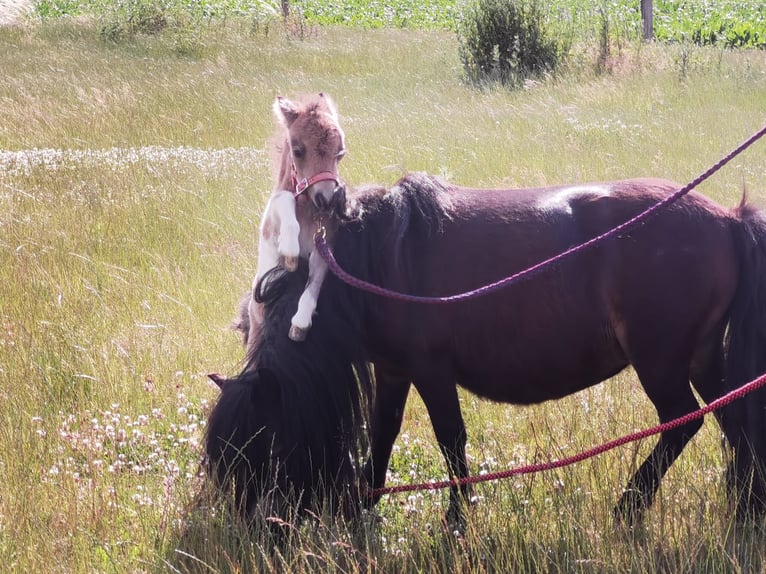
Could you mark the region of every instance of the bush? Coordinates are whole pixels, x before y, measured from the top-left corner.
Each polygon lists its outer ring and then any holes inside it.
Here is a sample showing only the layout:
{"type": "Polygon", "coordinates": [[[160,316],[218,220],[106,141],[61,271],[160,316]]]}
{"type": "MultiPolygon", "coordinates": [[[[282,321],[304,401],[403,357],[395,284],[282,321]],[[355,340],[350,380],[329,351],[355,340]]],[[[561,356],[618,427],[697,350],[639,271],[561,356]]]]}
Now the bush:
{"type": "Polygon", "coordinates": [[[499,82],[506,86],[517,87],[527,79],[537,77],[554,71],[563,58],[568,48],[566,42],[554,37],[543,18],[543,14],[536,0],[475,0],[466,7],[458,27],[459,53],[468,80],[474,83],[499,82]]]}
{"type": "Polygon", "coordinates": [[[172,34],[176,52],[182,55],[198,55],[204,47],[201,38],[203,29],[215,24],[224,24],[230,19],[250,20],[254,29],[267,29],[274,18],[281,13],[278,0],[32,0],[35,12],[41,19],[84,15],[97,17],[101,38],[112,43],[118,43],[138,36],[159,34],[164,32],[172,34]]]}
{"type": "Polygon", "coordinates": [[[153,34],[161,32],[168,25],[168,8],[161,0],[128,0],[124,2],[110,3],[104,3],[101,15],[101,35],[103,39],[114,42],[140,34],[153,34]]]}

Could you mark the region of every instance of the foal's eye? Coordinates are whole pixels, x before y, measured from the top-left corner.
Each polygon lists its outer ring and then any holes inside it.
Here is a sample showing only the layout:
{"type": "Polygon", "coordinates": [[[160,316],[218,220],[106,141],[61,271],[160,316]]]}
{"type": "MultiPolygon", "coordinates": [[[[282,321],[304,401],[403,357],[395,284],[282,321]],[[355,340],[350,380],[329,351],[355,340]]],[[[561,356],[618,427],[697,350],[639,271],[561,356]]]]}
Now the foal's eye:
{"type": "Polygon", "coordinates": [[[347,152],[347,150],[346,149],[342,149],[336,154],[336,158],[338,161],[342,160],[345,156],[347,152]]]}
{"type": "Polygon", "coordinates": [[[299,160],[303,158],[305,154],[305,152],[303,148],[299,146],[293,146],[292,148],[292,152],[294,159],[298,159],[299,160]]]}

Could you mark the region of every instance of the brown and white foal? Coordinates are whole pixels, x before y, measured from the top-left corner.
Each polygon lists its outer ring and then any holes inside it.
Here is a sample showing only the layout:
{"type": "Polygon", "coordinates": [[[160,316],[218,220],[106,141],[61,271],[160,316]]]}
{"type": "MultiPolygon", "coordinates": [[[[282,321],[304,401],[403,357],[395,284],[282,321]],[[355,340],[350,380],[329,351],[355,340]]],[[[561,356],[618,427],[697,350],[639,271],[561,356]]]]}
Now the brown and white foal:
{"type": "Polygon", "coordinates": [[[345,154],[344,133],[340,126],[336,106],[327,95],[320,93],[302,97],[294,102],[280,96],[274,101],[273,109],[279,131],[276,138],[275,187],[267,204],[261,223],[257,269],[248,308],[249,321],[248,348],[254,343],[263,320],[262,306],[255,298],[256,285],[266,272],[280,264],[289,271],[297,269],[299,257],[308,258],[309,277],[295,314],[292,318],[289,336],[296,341],[304,340],[310,328],[320,289],[327,270],[326,263],[314,249],[314,238],[320,227],[330,224],[333,213],[341,213],[345,206],[345,188],[338,175],[338,164],[345,154]]]}

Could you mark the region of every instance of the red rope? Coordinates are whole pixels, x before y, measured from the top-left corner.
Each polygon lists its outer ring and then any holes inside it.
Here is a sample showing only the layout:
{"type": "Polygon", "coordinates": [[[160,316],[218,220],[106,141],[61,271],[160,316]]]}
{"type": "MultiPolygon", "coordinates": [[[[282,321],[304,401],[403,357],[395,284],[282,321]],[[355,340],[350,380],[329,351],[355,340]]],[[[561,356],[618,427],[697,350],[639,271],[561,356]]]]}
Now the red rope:
{"type": "Polygon", "coordinates": [[[701,408],[688,414],[645,430],[639,431],[608,442],[567,458],[543,463],[537,463],[513,469],[457,479],[416,484],[399,485],[374,489],[370,495],[373,496],[423,490],[435,490],[467,484],[474,484],[564,467],[593,457],[623,445],[682,426],[730,403],[765,385],[766,381],[766,373],[754,380],[732,391],[701,408]]]}
{"type": "Polygon", "coordinates": [[[443,304],[466,300],[485,295],[532,276],[565,259],[590,248],[614,236],[625,232],[643,222],[660,210],[672,204],[717,172],[735,157],[740,154],[766,134],[766,124],[763,127],[718,162],[689,183],[664,199],[634,217],[612,229],[581,244],[572,247],[561,253],[494,283],[480,287],[474,290],[454,295],[439,297],[420,296],[396,292],[352,276],[339,266],[322,234],[315,235],[315,246],[333,273],[350,286],[381,296],[407,302],[430,304],[443,304]]]}

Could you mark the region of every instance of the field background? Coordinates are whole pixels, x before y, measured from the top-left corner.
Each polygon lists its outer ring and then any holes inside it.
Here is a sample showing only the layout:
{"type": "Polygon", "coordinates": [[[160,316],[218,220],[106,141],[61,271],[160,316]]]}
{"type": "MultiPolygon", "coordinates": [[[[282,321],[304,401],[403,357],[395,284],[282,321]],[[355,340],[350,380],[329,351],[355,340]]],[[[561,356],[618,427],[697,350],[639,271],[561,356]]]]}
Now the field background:
{"type": "MultiPolygon", "coordinates": [[[[204,419],[217,393],[204,374],[212,369],[235,374],[243,352],[227,324],[255,269],[257,223],[272,183],[266,143],[274,128],[270,107],[275,96],[324,91],[336,99],[350,152],[340,168],[348,183],[392,183],[406,171],[423,170],[466,185],[526,186],[652,175],[688,182],[766,122],[766,51],[636,42],[633,24],[611,28],[608,65],[598,69],[597,25],[577,39],[566,70],[516,91],[465,85],[450,25],[417,25],[404,30],[372,19],[352,27],[321,23],[318,15],[282,23],[230,8],[193,25],[171,26],[159,33],[105,38],[106,11],[76,4],[40,4],[36,17],[0,31],[0,432],[0,563],[9,572],[761,572],[766,549],[759,527],[735,528],[723,491],[723,458],[717,426],[710,420],[670,472],[644,525],[629,532],[616,530],[610,512],[626,480],[654,444],[650,439],[566,469],[476,487],[480,498],[462,538],[441,529],[444,492],[388,497],[363,524],[337,524],[329,520],[293,525],[289,547],[277,550],[264,532],[249,533],[221,508],[207,506],[199,473],[204,419]]],[[[631,371],[602,385],[562,401],[528,408],[496,405],[462,394],[473,471],[498,470],[565,456],[657,422],[631,371]]],[[[413,392],[390,470],[390,484],[446,478],[425,410],[413,392]]],[[[759,143],[700,189],[725,205],[735,205],[746,186],[753,201],[766,206],[766,143],[759,143]]],[[[615,22],[628,22],[621,4],[605,5],[615,22]]]]}

